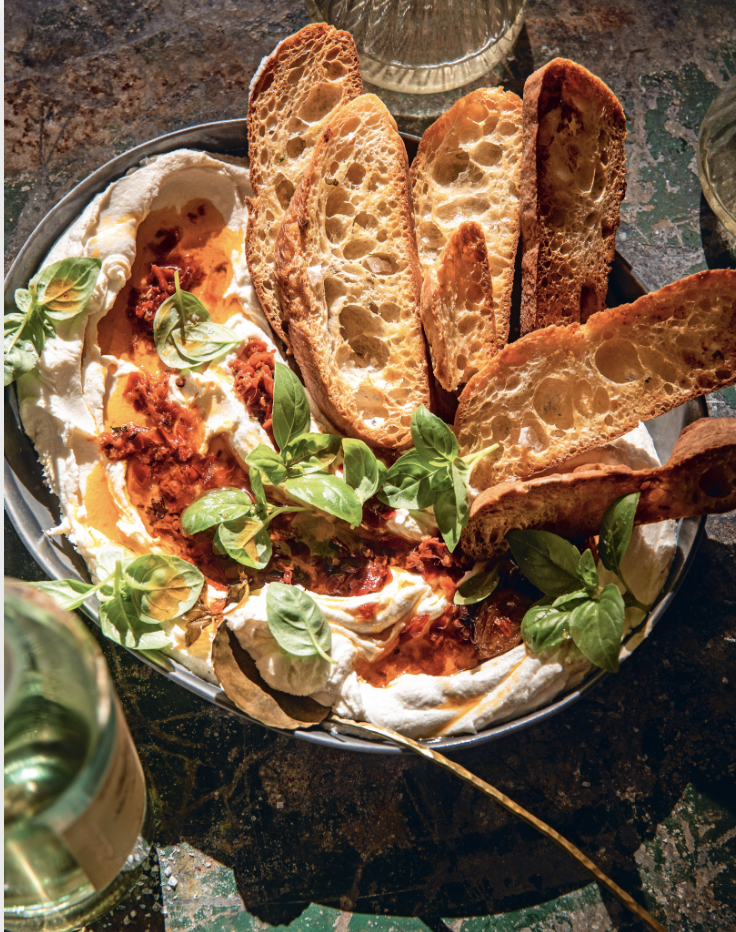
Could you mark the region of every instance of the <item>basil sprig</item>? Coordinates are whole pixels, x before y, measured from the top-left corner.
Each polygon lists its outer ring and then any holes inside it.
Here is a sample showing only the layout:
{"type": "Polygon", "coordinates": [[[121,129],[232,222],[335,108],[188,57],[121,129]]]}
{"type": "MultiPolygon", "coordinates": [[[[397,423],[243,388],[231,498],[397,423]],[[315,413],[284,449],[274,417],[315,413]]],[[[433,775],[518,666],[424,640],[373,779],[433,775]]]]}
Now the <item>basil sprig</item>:
{"type": "Polygon", "coordinates": [[[43,269],[30,280],[27,289],[16,289],[14,296],[16,309],[4,315],[4,385],[9,385],[21,375],[34,369],[44,348],[47,337],[54,335],[57,323],[69,320],[86,310],[97,282],[102,263],[98,258],[73,257],[56,262],[43,269]]]}
{"type": "Polygon", "coordinates": [[[134,559],[121,553],[116,553],[112,566],[101,582],[94,585],[71,579],[59,580],[34,584],[37,588],[46,592],[65,610],[75,610],[95,592],[101,604],[99,614],[101,629],[107,637],[129,648],[139,650],[154,650],[168,646],[171,642],[161,623],[178,618],[192,608],[197,601],[204,585],[204,577],[198,569],[183,559],[167,554],[147,554],[134,559]]]}
{"type": "Polygon", "coordinates": [[[496,444],[468,456],[460,457],[457,439],[451,429],[422,405],[413,412],[411,427],[414,448],[398,459],[388,471],[380,498],[385,503],[395,508],[424,509],[433,506],[438,526],[446,545],[451,552],[456,548],[463,528],[467,525],[469,518],[468,487],[471,472],[476,462],[496,448],[496,444]]]}
{"type": "Polygon", "coordinates": [[[331,648],[331,631],[324,615],[315,601],[304,591],[294,586],[277,583],[272,583],[268,586],[266,599],[268,626],[270,632],[280,646],[288,653],[298,657],[312,658],[318,656],[332,664],[337,663],[328,655],[331,648]]]}
{"type": "Polygon", "coordinates": [[[613,502],[604,515],[599,536],[599,555],[604,567],[618,576],[627,592],[623,597],[615,582],[601,587],[594,558],[590,548],[581,554],[577,547],[557,535],[546,531],[516,530],[508,532],[506,538],[515,559],[524,575],[546,595],[527,611],[522,622],[521,633],[526,644],[534,653],[553,648],[571,639],[590,661],[605,670],[615,673],[618,669],[626,605],[634,606],[646,612],[651,607],[636,600],[621,574],[621,565],[631,537],[639,493],[632,493],[613,502]]]}
{"type": "Polygon", "coordinates": [[[197,297],[180,289],[179,270],[174,272],[175,284],[175,293],[164,301],[158,309],[154,318],[153,335],[158,355],[167,367],[178,369],[193,368],[215,359],[237,347],[242,342],[233,331],[222,325],[214,323],[209,312],[197,297]]]}
{"type": "Polygon", "coordinates": [[[291,498],[356,526],[362,522],[362,503],[379,488],[385,468],[363,441],[343,439],[335,435],[310,432],[311,416],[307,395],[298,377],[284,364],[276,361],[275,368],[273,412],[273,431],[280,453],[262,443],[247,456],[252,486],[255,476],[270,485],[282,487],[291,498]],[[342,448],[345,458],[345,479],[326,471],[337,461],[342,448]]]}
{"type": "Polygon", "coordinates": [[[217,527],[213,541],[213,548],[216,553],[229,556],[233,560],[253,569],[262,569],[268,564],[272,556],[272,543],[267,529],[271,520],[280,514],[304,511],[305,508],[289,506],[277,507],[267,502],[262,485],[258,478],[252,485],[255,498],[255,503],[247,492],[236,488],[222,488],[204,492],[194,500],[181,515],[181,528],[186,535],[190,536],[213,527],[217,527]]]}

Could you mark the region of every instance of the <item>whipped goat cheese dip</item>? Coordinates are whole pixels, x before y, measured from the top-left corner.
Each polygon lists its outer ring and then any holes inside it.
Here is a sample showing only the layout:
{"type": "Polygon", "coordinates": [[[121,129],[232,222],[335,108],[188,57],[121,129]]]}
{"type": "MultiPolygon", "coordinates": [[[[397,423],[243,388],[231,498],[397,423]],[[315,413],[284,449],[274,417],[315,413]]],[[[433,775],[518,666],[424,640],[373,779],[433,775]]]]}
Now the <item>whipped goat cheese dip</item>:
{"type": "MultiPolygon", "coordinates": [[[[223,322],[243,340],[260,339],[284,362],[251,285],[243,246],[247,223],[246,199],[252,195],[246,161],[181,149],[147,161],[98,195],[49,253],[43,266],[71,256],[98,257],[103,263],[88,314],[62,324],[47,341],[38,368],[17,381],[22,424],[35,444],[48,484],[60,499],[61,523],[50,534],[65,534],[86,562],[95,583],[106,577],[117,556],[163,551],[161,540],[150,535],[127,491],[125,462],[108,460],[100,454],[99,437],[106,429],[105,411],[137,365],[101,350],[98,329],[132,273],[138,229],[151,212],[169,207],[181,211],[194,195],[212,202],[236,243],[229,257],[233,275],[225,295],[235,311],[223,322]],[[86,492],[94,471],[100,469],[115,512],[107,532],[92,523],[86,492]]],[[[283,651],[269,632],[266,609],[267,584],[239,604],[227,606],[223,617],[270,686],[296,695],[309,696],[344,717],[365,720],[417,737],[474,733],[492,724],[524,715],[579,684],[593,667],[572,644],[542,654],[531,654],[523,644],[474,668],[448,676],[402,673],[382,688],[369,684],[355,672],[356,661],[372,661],[408,621],[422,614],[436,620],[451,606],[446,596],[416,573],[392,567],[390,581],[379,592],[343,598],[310,593],[330,624],[334,665],[320,658],[297,658],[283,651]],[[370,603],[371,614],[360,610],[370,603]]],[[[270,445],[269,436],[234,392],[230,363],[238,350],[199,371],[190,371],[185,380],[169,377],[169,399],[176,404],[197,406],[204,423],[203,449],[218,435],[224,436],[241,464],[259,443],[270,445]]],[[[635,528],[622,568],[638,600],[651,604],[664,583],[675,548],[674,521],[635,528]]],[[[214,624],[205,629],[190,646],[180,619],[165,626],[173,644],[166,652],[203,679],[216,684],[210,658],[214,624]]],[[[660,462],[644,425],[624,437],[573,462],[621,462],[635,469],[660,462]]],[[[390,533],[415,541],[437,533],[431,513],[398,510],[386,525],[390,533]]],[[[312,404],[312,430],[336,432],[312,404]]],[[[641,623],[643,613],[634,608],[626,608],[627,631],[641,623]]],[[[624,654],[647,633],[644,628],[621,649],[624,654]]],[[[599,563],[602,584],[614,580],[599,563]]]]}

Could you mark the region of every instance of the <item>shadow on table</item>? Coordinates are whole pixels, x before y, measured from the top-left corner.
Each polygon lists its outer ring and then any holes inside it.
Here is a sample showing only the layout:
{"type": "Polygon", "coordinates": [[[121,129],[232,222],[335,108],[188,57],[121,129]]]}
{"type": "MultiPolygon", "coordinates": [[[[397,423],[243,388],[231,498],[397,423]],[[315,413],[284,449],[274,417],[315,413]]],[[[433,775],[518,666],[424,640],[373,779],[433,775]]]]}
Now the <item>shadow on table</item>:
{"type": "MultiPolygon", "coordinates": [[[[232,870],[246,911],[273,926],[292,923],[311,902],[364,914],[419,917],[431,930],[446,930],[453,917],[486,916],[544,904],[590,883],[589,876],[550,842],[446,772],[414,757],[359,755],[309,745],[235,720],[123,657],[126,669],[115,672],[136,740],[150,771],[163,814],[159,845],[187,844],[232,870]]],[[[667,818],[690,783],[726,810],[734,801],[724,778],[734,751],[734,687],[721,684],[730,671],[721,650],[729,623],[726,609],[736,588],[733,552],[724,544],[707,539],[674,607],[618,675],[564,714],[538,727],[457,756],[462,763],[560,831],[588,854],[627,891],[643,902],[634,854],[667,818]]],[[[615,929],[640,928],[618,902],[604,894],[604,902],[615,929]]]]}

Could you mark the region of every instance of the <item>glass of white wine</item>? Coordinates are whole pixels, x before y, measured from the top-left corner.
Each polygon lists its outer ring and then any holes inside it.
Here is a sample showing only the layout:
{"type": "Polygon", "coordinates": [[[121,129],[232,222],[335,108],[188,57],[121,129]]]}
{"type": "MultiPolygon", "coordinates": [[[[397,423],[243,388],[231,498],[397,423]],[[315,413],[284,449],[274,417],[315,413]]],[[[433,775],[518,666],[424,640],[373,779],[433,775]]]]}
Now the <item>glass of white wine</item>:
{"type": "Polygon", "coordinates": [[[733,76],[711,103],[701,126],[698,145],[698,171],[703,192],[711,208],[730,233],[736,237],[736,76],[733,76]]]}
{"type": "Polygon", "coordinates": [[[4,607],[5,630],[4,811],[4,926],[6,930],[55,932],[78,928],[108,911],[134,887],[152,847],[152,819],[143,771],[101,652],[78,618],[59,609],[46,594],[13,580],[6,580],[4,607]]]}
{"type": "Polygon", "coordinates": [[[312,21],[325,22],[351,33],[358,51],[363,79],[378,87],[404,94],[435,94],[465,86],[487,72],[506,57],[521,31],[528,0],[305,0],[312,21]]]}

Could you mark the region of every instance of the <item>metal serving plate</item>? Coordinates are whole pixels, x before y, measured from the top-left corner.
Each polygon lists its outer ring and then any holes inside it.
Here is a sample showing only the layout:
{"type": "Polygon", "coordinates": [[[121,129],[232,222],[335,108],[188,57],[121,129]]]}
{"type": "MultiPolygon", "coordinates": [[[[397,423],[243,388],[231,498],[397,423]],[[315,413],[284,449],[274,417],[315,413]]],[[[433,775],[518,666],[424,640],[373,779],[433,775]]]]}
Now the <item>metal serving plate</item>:
{"type": "MultiPolygon", "coordinates": [[[[208,123],[168,134],[129,150],[105,164],[67,194],[38,225],[12,264],[5,281],[5,295],[11,298],[16,288],[25,287],[57,239],[74,222],[94,196],[146,159],[181,147],[237,156],[247,155],[246,119],[208,123]]],[[[47,489],[33,445],[21,428],[14,387],[5,392],[5,504],[7,513],[26,547],[50,578],[88,578],[86,567],[65,538],[47,537],[45,532],[59,523],[58,499],[47,489]]],[[[475,746],[524,729],[546,720],[572,705],[609,675],[601,670],[588,678],[580,687],[539,710],[505,723],[490,727],[477,734],[427,741],[434,747],[449,751],[475,746]]],[[[649,618],[650,627],[657,623],[672,601],[691,564],[704,532],[705,518],[687,518],[678,522],[677,549],[669,577],[649,618]]],[[[666,461],[683,426],[709,414],[703,397],[650,421],[647,425],[661,460],[666,461]]],[[[326,728],[292,732],[299,739],[330,747],[371,753],[402,753],[401,749],[387,743],[329,732],[326,728]]],[[[166,675],[174,682],[246,721],[252,721],[232,704],[220,689],[198,678],[174,661],[166,675]]],[[[646,292],[617,253],[609,281],[609,306],[630,302],[646,292]]],[[[417,137],[403,135],[410,158],[416,153],[417,137]]],[[[97,623],[96,612],[85,605],[85,613],[97,623]]],[[[162,671],[146,658],[136,654],[139,659],[162,671]]]]}

